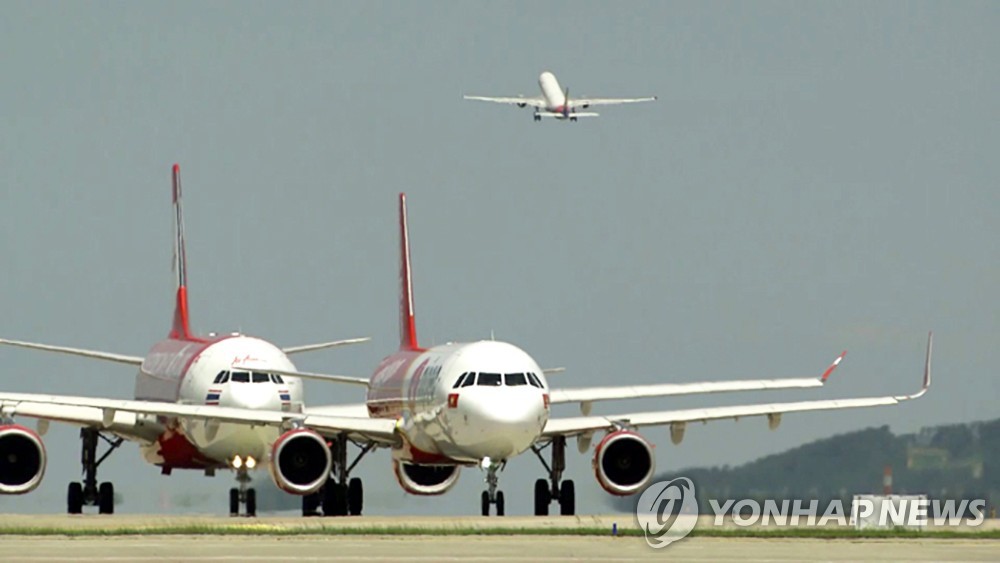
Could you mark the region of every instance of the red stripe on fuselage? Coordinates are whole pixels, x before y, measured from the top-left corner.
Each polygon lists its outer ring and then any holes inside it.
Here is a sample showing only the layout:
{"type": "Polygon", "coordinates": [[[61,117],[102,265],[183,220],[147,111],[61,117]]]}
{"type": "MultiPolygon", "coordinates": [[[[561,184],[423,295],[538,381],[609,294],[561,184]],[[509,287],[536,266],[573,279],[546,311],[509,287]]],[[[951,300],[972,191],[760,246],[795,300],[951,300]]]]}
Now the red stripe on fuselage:
{"type": "Polygon", "coordinates": [[[410,367],[424,352],[414,350],[402,350],[384,359],[373,374],[366,399],[369,415],[378,418],[398,418],[402,413],[404,402],[404,387],[405,379],[410,367]]]}
{"type": "Polygon", "coordinates": [[[172,338],[158,342],[152,348],[145,358],[141,367],[142,377],[147,377],[164,380],[176,380],[176,384],[173,397],[135,397],[140,400],[158,400],[175,401],[179,400],[181,386],[191,367],[203,352],[218,342],[235,337],[231,335],[224,335],[210,340],[201,338],[183,339],[172,338]]]}

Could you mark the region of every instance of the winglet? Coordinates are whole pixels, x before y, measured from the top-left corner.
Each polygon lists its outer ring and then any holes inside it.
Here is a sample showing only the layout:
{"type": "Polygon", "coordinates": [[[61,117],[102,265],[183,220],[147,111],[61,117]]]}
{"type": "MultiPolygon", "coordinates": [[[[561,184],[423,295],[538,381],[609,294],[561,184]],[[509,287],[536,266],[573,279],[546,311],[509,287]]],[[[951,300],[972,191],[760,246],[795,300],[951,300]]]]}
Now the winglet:
{"type": "Polygon", "coordinates": [[[925,367],[923,377],[922,386],[920,390],[914,394],[894,397],[899,401],[919,398],[927,392],[931,384],[931,364],[932,354],[933,332],[929,332],[928,337],[925,361],[925,367]]]}
{"type": "Polygon", "coordinates": [[[825,383],[829,377],[835,370],[839,365],[845,356],[846,356],[847,350],[844,350],[821,375],[820,380],[825,383]]]}
{"type": "Polygon", "coordinates": [[[400,319],[400,349],[415,350],[419,349],[416,332],[413,302],[409,240],[407,218],[406,197],[405,193],[399,193],[400,246],[400,283],[401,287],[399,307],[400,319]]]}
{"type": "Polygon", "coordinates": [[[179,164],[173,164],[173,187],[172,196],[175,215],[174,221],[175,231],[174,268],[177,278],[176,303],[173,324],[169,337],[176,339],[192,339],[192,334],[190,330],[186,286],[186,255],[183,216],[181,202],[181,188],[179,164]]]}

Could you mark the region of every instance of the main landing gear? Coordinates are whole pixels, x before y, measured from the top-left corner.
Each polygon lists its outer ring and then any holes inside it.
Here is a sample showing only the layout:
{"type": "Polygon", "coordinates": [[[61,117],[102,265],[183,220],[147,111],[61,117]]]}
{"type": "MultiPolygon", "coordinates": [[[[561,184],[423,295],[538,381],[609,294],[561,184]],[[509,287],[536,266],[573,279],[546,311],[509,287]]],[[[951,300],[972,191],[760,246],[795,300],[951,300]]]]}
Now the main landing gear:
{"type": "Polygon", "coordinates": [[[363,508],[363,486],[360,478],[349,478],[350,473],[361,459],[374,448],[374,444],[370,443],[360,446],[361,450],[351,464],[347,463],[349,440],[345,434],[339,434],[330,444],[333,463],[331,474],[326,483],[318,492],[302,497],[302,516],[320,516],[320,507],[324,516],[360,516],[363,508]]]}
{"type": "Polygon", "coordinates": [[[537,113],[535,113],[533,117],[533,120],[536,122],[540,122],[541,120],[541,116],[537,113]]]}
{"type": "Polygon", "coordinates": [[[565,468],[565,458],[566,438],[562,436],[555,436],[547,446],[543,447],[532,446],[532,450],[542,463],[549,475],[549,479],[539,479],[535,482],[534,495],[535,516],[544,516],[549,514],[549,506],[553,500],[560,504],[560,515],[575,515],[575,483],[571,480],[562,480],[562,475],[565,468]],[[547,463],[540,452],[546,447],[551,448],[551,466],[547,463]]]}
{"type": "Polygon", "coordinates": [[[244,515],[247,517],[255,517],[257,505],[256,498],[256,492],[254,488],[250,487],[251,479],[249,473],[249,467],[245,464],[241,464],[236,470],[237,472],[236,477],[239,487],[231,488],[229,492],[229,504],[230,516],[235,517],[240,515],[241,504],[245,507],[244,515]]]}
{"type": "Polygon", "coordinates": [[[485,480],[487,484],[487,490],[482,492],[481,497],[481,510],[483,516],[490,516],[490,504],[495,505],[496,516],[505,516],[505,502],[504,495],[502,491],[497,490],[498,482],[498,477],[497,473],[504,468],[506,462],[495,462],[486,457],[482,462],[481,467],[487,471],[487,475],[485,480]]]}
{"type": "Polygon", "coordinates": [[[123,439],[119,437],[115,439],[109,438],[100,433],[96,428],[83,428],[80,433],[82,445],[81,460],[84,476],[82,482],[71,482],[68,487],[67,496],[67,510],[69,514],[80,514],[84,505],[97,506],[100,514],[112,514],[114,510],[114,488],[112,482],[103,482],[98,485],[97,476],[97,468],[110,454],[122,444],[123,439]],[[109,446],[108,450],[99,458],[97,458],[98,439],[104,440],[109,446]]]}

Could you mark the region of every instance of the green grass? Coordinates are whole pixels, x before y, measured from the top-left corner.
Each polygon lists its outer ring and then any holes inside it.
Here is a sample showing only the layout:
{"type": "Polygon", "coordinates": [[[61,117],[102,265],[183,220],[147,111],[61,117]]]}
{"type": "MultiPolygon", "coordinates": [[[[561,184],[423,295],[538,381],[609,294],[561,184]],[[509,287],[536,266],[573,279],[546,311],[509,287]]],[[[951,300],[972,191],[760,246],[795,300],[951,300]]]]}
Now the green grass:
{"type": "MultiPolygon", "coordinates": [[[[606,528],[509,528],[505,527],[487,528],[456,527],[452,528],[404,526],[362,527],[329,526],[309,527],[290,527],[260,524],[203,525],[169,525],[141,527],[119,527],[97,528],[8,526],[0,527],[0,536],[120,537],[125,536],[176,535],[206,536],[211,535],[283,536],[557,536],[611,536],[611,530],[606,528]]],[[[701,528],[693,531],[689,537],[734,538],[750,538],[849,539],[889,539],[912,538],[935,539],[973,539],[1000,540],[1000,530],[978,531],[945,530],[919,531],[902,529],[884,530],[860,530],[837,528],[776,528],[772,529],[718,528],[701,528]]],[[[642,536],[642,530],[626,529],[618,531],[620,536],[642,536]]]]}

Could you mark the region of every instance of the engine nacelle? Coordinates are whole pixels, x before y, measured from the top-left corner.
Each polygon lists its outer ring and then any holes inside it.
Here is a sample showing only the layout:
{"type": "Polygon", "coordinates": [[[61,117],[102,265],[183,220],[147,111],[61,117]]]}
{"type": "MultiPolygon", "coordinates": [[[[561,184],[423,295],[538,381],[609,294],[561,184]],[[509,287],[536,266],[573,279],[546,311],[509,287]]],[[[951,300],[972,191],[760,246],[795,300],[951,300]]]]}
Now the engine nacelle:
{"type": "Polygon", "coordinates": [[[280,489],[292,494],[305,495],[315,492],[325,484],[330,476],[332,465],[332,456],[326,440],[316,432],[306,429],[295,429],[285,433],[276,440],[272,447],[269,470],[273,480],[280,489]]]}
{"type": "Polygon", "coordinates": [[[620,496],[631,495],[645,488],[652,479],[655,468],[655,458],[652,445],[639,435],[629,431],[617,431],[608,434],[596,447],[593,463],[598,482],[609,493],[620,496]]]}
{"type": "Polygon", "coordinates": [[[393,467],[397,480],[402,488],[409,493],[419,495],[439,495],[444,493],[454,486],[459,477],[460,469],[457,465],[420,465],[394,460],[393,467]]]}
{"type": "Polygon", "coordinates": [[[9,424],[0,426],[0,494],[23,494],[34,490],[40,483],[44,475],[46,464],[46,453],[41,438],[34,431],[19,425],[9,424]]]}

